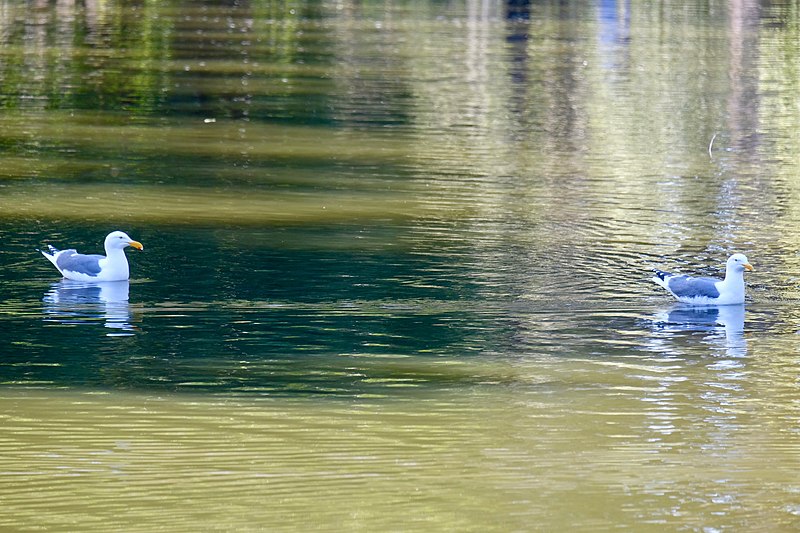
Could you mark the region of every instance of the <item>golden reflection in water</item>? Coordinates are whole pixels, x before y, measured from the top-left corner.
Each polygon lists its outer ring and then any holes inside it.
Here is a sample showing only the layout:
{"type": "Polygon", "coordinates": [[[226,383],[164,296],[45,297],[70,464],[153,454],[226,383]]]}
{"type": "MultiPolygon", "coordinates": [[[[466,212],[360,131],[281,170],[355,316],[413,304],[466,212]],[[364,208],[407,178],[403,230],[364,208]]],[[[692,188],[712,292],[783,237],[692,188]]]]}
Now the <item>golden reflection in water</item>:
{"type": "MultiPolygon", "coordinates": [[[[91,531],[224,529],[231,530],[609,530],[799,530],[797,316],[784,312],[780,327],[747,330],[739,317],[670,317],[643,335],[613,327],[627,311],[575,307],[582,301],[641,303],[646,297],[637,281],[649,264],[673,253],[696,265],[725,248],[745,245],[765,252],[762,301],[797,294],[797,131],[796,13],[762,26],[754,5],[716,3],[703,13],[663,4],[620,6],[617,22],[624,38],[597,46],[603,30],[591,11],[564,4],[539,5],[524,39],[513,41],[498,7],[469,1],[464,15],[430,4],[420,18],[366,3],[323,3],[324,21],[294,16],[280,4],[253,3],[233,14],[227,7],[145,4],[134,9],[112,2],[56,2],[56,9],[3,3],[4,81],[2,218],[90,224],[110,217],[145,224],[276,224],[415,220],[405,244],[418,254],[438,253],[453,241],[471,250],[452,262],[486,265],[470,275],[490,289],[507,276],[535,306],[549,299],[552,311],[513,318],[516,338],[500,363],[476,363],[450,386],[422,387],[421,363],[342,362],[341,373],[375,366],[365,379],[393,384],[383,398],[296,399],[105,393],[4,388],[0,397],[0,527],[91,531]],[[103,110],[88,109],[84,95],[109,102],[103,110]],[[578,314],[595,328],[574,327],[578,314]],[[597,287],[598,271],[613,281],[597,287]],[[724,29],[717,13],[732,13],[724,29]],[[713,154],[705,149],[719,129],[713,154]]],[[[44,308],[57,317],[65,313],[58,290],[44,308]]],[[[103,300],[90,301],[88,319],[105,320],[103,300]]],[[[410,281],[429,288],[432,279],[424,276],[410,281]]],[[[343,237],[325,246],[353,246],[343,237]]],[[[491,362],[494,345],[480,355],[491,362]]]]}
{"type": "Polygon", "coordinates": [[[403,393],[392,399],[275,398],[259,401],[242,398],[4,389],[0,401],[0,526],[86,530],[143,530],[184,531],[198,526],[230,530],[529,530],[533,523],[542,530],[587,529],[628,526],[647,531],[669,527],[784,530],[798,525],[798,466],[797,404],[785,394],[798,392],[795,384],[759,377],[770,365],[742,359],[735,368],[717,359],[638,358],[550,360],[516,367],[516,382],[499,385],[486,384],[427,393],[403,393]]]}
{"type": "Polygon", "coordinates": [[[24,217],[37,215],[58,218],[74,218],[82,221],[106,222],[109,212],[125,212],[127,220],[139,222],[186,224],[231,223],[248,225],[302,222],[309,223],[322,223],[405,220],[428,211],[406,196],[384,192],[375,194],[342,191],[305,193],[293,191],[288,192],[268,190],[261,192],[240,188],[203,188],[158,186],[68,185],[62,187],[20,186],[5,197],[10,203],[3,215],[24,217]]]}

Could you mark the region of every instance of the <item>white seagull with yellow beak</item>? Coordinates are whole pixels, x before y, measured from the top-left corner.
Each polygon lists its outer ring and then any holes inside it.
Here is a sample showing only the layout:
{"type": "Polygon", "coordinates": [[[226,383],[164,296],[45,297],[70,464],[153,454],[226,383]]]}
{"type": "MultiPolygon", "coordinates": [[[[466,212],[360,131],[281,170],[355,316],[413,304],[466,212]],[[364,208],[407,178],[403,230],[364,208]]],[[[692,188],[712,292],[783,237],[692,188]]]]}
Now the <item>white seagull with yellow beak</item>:
{"type": "Polygon", "coordinates": [[[65,278],[78,281],[91,282],[97,282],[120,281],[129,279],[129,266],[124,250],[128,245],[143,251],[143,245],[139,242],[134,240],[122,231],[113,231],[104,240],[105,256],[96,254],[87,255],[78,253],[75,249],[60,250],[48,245],[49,252],[40,251],[59,271],[65,278]]]}
{"type": "Polygon", "coordinates": [[[657,269],[652,281],[663,287],[679,301],[685,303],[693,305],[725,305],[742,304],[745,300],[745,293],[744,270],[752,271],[753,268],[744,254],[737,253],[730,256],[726,264],[726,272],[724,280],[706,277],[693,277],[668,273],[657,269]]]}

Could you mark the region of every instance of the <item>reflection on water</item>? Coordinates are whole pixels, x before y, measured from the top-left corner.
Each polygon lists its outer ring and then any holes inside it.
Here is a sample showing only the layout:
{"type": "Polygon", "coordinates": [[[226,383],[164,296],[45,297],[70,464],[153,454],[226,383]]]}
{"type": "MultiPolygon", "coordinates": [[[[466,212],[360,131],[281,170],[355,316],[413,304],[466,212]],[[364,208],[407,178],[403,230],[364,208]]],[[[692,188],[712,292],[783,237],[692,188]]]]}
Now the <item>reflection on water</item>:
{"type": "Polygon", "coordinates": [[[13,2],[0,0],[0,243],[0,530],[193,531],[202,528],[232,531],[594,531],[598,530],[789,531],[800,529],[800,369],[799,138],[797,105],[800,11],[782,3],[717,0],[697,4],[615,1],[491,1],[386,3],[318,0],[294,2],[13,2]],[[131,269],[153,283],[125,285],[51,284],[54,272],[34,249],[47,241],[90,242],[116,226],[129,228],[149,244],[131,269]],[[711,276],[733,249],[758,259],[759,271],[748,279],[749,306],[706,309],[666,308],[668,298],[647,280],[651,265],[707,265],[711,276]]]}
{"type": "Polygon", "coordinates": [[[747,342],[744,334],[745,312],[745,305],[710,306],[702,307],[676,304],[673,308],[668,311],[656,314],[654,325],[659,330],[669,332],[697,331],[711,334],[709,338],[721,340],[727,354],[732,357],[741,357],[747,355],[747,342]]]}
{"type": "Polygon", "coordinates": [[[116,331],[106,334],[110,336],[132,335],[135,329],[131,322],[131,316],[129,304],[129,280],[121,281],[93,283],[63,279],[57,283],[54,283],[43,298],[45,319],[67,325],[88,325],[102,322],[105,327],[116,331]]]}

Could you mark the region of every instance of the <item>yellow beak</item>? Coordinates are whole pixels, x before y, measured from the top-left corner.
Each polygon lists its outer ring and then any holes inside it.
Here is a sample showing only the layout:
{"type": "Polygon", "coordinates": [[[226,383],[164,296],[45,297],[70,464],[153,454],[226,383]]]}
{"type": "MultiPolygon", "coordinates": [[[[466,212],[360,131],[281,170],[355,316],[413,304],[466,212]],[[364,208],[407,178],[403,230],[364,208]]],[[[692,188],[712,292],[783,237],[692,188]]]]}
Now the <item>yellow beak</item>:
{"type": "Polygon", "coordinates": [[[753,271],[754,269],[752,265],[748,263],[746,263],[742,266],[747,270],[749,271],[753,271]]]}
{"type": "Polygon", "coordinates": [[[136,241],[131,241],[127,244],[139,250],[143,250],[143,246],[140,242],[136,241]]]}

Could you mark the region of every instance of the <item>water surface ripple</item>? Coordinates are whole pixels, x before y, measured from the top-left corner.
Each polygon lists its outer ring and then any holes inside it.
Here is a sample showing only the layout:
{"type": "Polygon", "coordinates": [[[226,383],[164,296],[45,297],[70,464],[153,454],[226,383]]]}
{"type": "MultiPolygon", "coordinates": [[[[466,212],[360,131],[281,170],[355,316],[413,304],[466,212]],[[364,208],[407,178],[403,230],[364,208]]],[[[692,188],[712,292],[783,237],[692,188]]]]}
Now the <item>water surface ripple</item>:
{"type": "Polygon", "coordinates": [[[238,2],[224,6],[201,2],[0,4],[0,152],[0,511],[0,529],[27,531],[306,531],[598,531],[611,530],[786,531],[800,529],[798,344],[800,288],[797,105],[798,14],[788,6],[733,2],[673,6],[599,2],[379,4],[315,1],[290,3],[238,2]],[[745,306],[694,309],[678,306],[648,279],[653,268],[716,276],[732,251],[746,252],[753,265],[745,306]],[[48,244],[94,253],[112,229],[122,229],[146,245],[143,253],[130,250],[131,281],[93,285],[64,281],[36,250],[48,244]]]}

